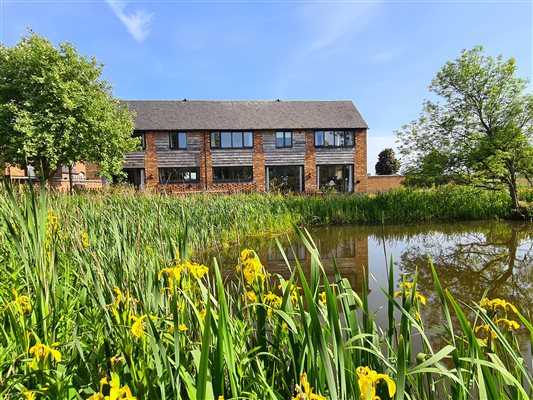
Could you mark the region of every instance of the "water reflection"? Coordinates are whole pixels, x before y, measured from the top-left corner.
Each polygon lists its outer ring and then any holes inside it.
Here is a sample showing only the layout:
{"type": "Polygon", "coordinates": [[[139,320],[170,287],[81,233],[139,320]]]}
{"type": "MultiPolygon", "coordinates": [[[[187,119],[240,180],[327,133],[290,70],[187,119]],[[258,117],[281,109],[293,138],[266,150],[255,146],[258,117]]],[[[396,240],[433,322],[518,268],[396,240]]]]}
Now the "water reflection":
{"type": "MultiPolygon", "coordinates": [[[[524,312],[530,311],[533,300],[533,225],[529,223],[491,221],[458,223],[385,226],[335,226],[310,228],[310,233],[320,252],[330,282],[334,281],[332,257],[334,257],[343,277],[347,278],[355,290],[360,293],[363,276],[367,277],[370,290],[369,300],[371,309],[376,310],[386,306],[386,299],[379,287],[387,287],[387,264],[392,256],[394,260],[396,281],[400,284],[402,273],[412,275],[418,270],[419,291],[427,297],[427,304],[422,315],[426,326],[438,325],[441,317],[439,302],[428,261],[431,257],[439,275],[442,285],[450,291],[457,301],[470,305],[480,300],[492,281],[493,285],[488,293],[488,297],[500,297],[510,301],[524,312]]],[[[275,238],[251,238],[229,248],[209,252],[202,255],[205,261],[214,256],[218,258],[226,276],[231,278],[234,274],[233,266],[237,263],[239,252],[242,248],[252,248],[256,250],[268,271],[289,277],[290,270],[278,249],[275,238]]],[[[305,271],[309,271],[310,255],[294,235],[277,237],[293,268],[295,257],[300,261],[305,271]]],[[[385,313],[378,313],[376,323],[386,327],[385,313]]]]}

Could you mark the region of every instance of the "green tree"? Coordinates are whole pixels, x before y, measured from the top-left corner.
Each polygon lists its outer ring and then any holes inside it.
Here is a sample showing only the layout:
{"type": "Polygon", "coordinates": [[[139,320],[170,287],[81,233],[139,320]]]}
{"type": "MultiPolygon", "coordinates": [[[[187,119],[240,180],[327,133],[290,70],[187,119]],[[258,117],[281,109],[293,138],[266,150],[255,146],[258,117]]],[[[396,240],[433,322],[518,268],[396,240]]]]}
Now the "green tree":
{"type": "Polygon", "coordinates": [[[77,161],[86,161],[98,164],[103,177],[121,172],[124,153],[136,149],[138,140],[131,137],[134,126],[131,112],[112,96],[110,84],[101,79],[102,65],[93,58],[82,57],[71,43],[60,44],[58,50],[47,40],[31,32],[13,47],[0,46],[0,164],[9,163],[21,166],[33,165],[44,179],[49,180],[60,166],[68,166],[77,161]]]}
{"type": "Polygon", "coordinates": [[[458,182],[505,186],[509,192],[514,210],[519,210],[517,186],[517,176],[530,176],[532,172],[533,158],[532,138],[533,134],[533,95],[524,93],[528,82],[516,76],[517,67],[514,59],[504,60],[501,55],[496,58],[485,55],[482,46],[464,51],[454,62],[447,62],[431,83],[429,90],[441,98],[437,101],[425,100],[420,118],[403,127],[396,134],[400,142],[400,152],[410,174],[417,176],[421,170],[426,173],[433,171],[440,180],[448,178],[458,182]],[[434,161],[439,165],[433,166],[434,161]]]}
{"type": "Polygon", "coordinates": [[[391,148],[386,148],[378,154],[378,161],[375,166],[375,170],[377,175],[388,175],[395,174],[399,171],[400,167],[400,162],[395,156],[394,150],[391,148]]]}

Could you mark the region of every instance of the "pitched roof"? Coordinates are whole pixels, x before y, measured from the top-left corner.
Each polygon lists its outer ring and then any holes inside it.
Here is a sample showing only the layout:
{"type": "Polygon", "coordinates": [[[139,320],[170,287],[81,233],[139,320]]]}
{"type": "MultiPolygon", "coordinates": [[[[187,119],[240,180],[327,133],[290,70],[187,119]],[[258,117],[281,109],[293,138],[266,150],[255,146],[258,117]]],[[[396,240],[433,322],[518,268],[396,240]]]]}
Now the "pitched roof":
{"type": "Polygon", "coordinates": [[[137,113],[134,119],[137,130],[244,130],[299,129],[332,128],[368,128],[366,123],[357,109],[351,101],[176,101],[131,100],[122,102],[137,113]]]}

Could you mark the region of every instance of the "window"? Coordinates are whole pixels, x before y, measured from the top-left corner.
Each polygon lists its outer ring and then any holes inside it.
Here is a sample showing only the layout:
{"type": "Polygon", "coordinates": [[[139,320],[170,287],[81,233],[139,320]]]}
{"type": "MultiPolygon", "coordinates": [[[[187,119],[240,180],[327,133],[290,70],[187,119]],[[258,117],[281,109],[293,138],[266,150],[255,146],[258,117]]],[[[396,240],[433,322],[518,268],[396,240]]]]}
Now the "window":
{"type": "Polygon", "coordinates": [[[222,148],[226,149],[233,148],[253,148],[253,133],[251,132],[233,131],[235,132],[211,132],[211,148],[222,148]]]}
{"type": "Polygon", "coordinates": [[[280,131],[276,132],[276,147],[279,148],[288,147],[292,147],[292,132],[290,131],[280,131]]]}
{"type": "Polygon", "coordinates": [[[230,167],[213,167],[213,182],[249,182],[253,180],[253,166],[232,166],[230,167]]]}
{"type": "Polygon", "coordinates": [[[170,136],[170,149],[186,149],[187,147],[187,136],[186,132],[171,132],[169,136],[170,136]]]}
{"type": "Polygon", "coordinates": [[[320,190],[326,191],[349,192],[353,192],[353,165],[349,164],[347,165],[321,165],[317,166],[317,183],[320,190]]]}
{"type": "Polygon", "coordinates": [[[139,137],[141,138],[141,148],[142,150],[146,150],[146,146],[145,133],[144,131],[134,131],[132,137],[136,138],[139,137]]]}
{"type": "Polygon", "coordinates": [[[163,184],[174,183],[191,183],[198,182],[199,176],[198,168],[192,167],[171,167],[167,168],[159,168],[159,183],[163,184]]]}
{"type": "Polygon", "coordinates": [[[315,131],[315,147],[354,147],[354,131],[343,130],[339,131],[327,130],[329,131],[315,131]]]}

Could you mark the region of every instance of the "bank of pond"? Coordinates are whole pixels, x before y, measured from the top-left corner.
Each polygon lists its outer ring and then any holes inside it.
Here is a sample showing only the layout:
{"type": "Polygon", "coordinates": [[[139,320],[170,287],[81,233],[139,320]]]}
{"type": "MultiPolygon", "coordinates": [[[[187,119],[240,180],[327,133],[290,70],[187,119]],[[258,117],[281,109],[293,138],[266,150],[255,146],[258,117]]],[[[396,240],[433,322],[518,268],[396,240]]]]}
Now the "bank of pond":
{"type": "Polygon", "coordinates": [[[120,192],[69,196],[4,191],[0,197],[0,307],[0,398],[84,399],[362,399],[530,399],[532,394],[531,346],[533,331],[529,305],[533,300],[533,229],[531,223],[499,221],[510,205],[500,192],[479,192],[471,188],[446,187],[425,192],[408,189],[376,196],[337,196],[314,197],[255,195],[174,197],[120,192]],[[485,219],[469,222],[449,220],[485,219]]]}

